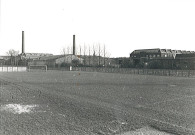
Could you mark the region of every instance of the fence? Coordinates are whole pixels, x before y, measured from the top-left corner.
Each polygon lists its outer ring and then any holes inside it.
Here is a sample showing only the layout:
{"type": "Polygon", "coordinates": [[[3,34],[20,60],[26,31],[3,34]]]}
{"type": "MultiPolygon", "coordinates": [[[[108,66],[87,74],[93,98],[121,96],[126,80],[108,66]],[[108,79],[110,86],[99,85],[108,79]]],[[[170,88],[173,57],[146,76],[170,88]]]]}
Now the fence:
{"type": "Polygon", "coordinates": [[[47,70],[51,70],[64,71],[70,71],[70,67],[66,67],[54,68],[48,67],[47,70]]]}
{"type": "Polygon", "coordinates": [[[177,70],[161,69],[140,69],[124,68],[104,68],[100,67],[102,68],[90,67],[73,67],[72,70],[75,71],[81,71],[94,72],[98,72],[113,73],[117,73],[132,74],[149,75],[167,76],[171,76],[186,77],[195,77],[195,70],[177,70]]]}
{"type": "Polygon", "coordinates": [[[0,68],[0,72],[26,72],[27,71],[27,67],[23,67],[13,66],[1,66],[0,68]]]}

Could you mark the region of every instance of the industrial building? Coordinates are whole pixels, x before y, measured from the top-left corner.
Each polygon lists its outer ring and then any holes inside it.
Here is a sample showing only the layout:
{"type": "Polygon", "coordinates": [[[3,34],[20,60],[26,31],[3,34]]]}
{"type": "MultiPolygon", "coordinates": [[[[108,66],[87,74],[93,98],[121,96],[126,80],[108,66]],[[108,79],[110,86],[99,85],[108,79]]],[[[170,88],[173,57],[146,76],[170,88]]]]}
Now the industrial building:
{"type": "Polygon", "coordinates": [[[154,49],[148,49],[134,50],[130,55],[130,57],[134,66],[134,67],[143,68],[157,68],[174,69],[195,69],[194,63],[195,61],[195,52],[193,51],[177,50],[165,49],[161,49],[158,48],[154,49]]]}
{"type": "Polygon", "coordinates": [[[52,68],[64,66],[65,64],[70,65],[70,64],[74,65],[83,64],[83,62],[84,60],[75,55],[75,35],[73,35],[73,52],[72,54],[62,55],[56,55],[45,53],[25,53],[24,47],[24,31],[22,31],[22,52],[20,56],[21,56],[21,60],[26,61],[27,64],[25,65],[47,65],[47,66],[52,68]]]}
{"type": "Polygon", "coordinates": [[[26,53],[25,51],[24,36],[24,31],[22,31],[22,52],[20,55],[16,56],[1,56],[0,59],[0,65],[17,65],[22,66],[35,65],[33,66],[40,65],[47,65],[47,66],[52,68],[70,66],[82,66],[105,67],[128,68],[148,68],[171,69],[195,69],[195,52],[193,51],[178,50],[164,49],[157,48],[151,49],[143,49],[135,50],[130,54],[130,58],[123,57],[115,58],[111,58],[99,56],[94,54],[92,55],[76,55],[76,44],[75,39],[76,41],[75,35],[73,35],[73,49],[71,54],[61,55],[55,55],[47,53],[26,53]]]}
{"type": "Polygon", "coordinates": [[[79,64],[83,64],[83,59],[71,54],[67,55],[56,55],[41,57],[39,59],[35,59],[32,61],[28,62],[28,65],[47,65],[47,66],[52,68],[61,67],[65,65],[65,64],[69,65],[72,64],[78,65],[79,64]]]}

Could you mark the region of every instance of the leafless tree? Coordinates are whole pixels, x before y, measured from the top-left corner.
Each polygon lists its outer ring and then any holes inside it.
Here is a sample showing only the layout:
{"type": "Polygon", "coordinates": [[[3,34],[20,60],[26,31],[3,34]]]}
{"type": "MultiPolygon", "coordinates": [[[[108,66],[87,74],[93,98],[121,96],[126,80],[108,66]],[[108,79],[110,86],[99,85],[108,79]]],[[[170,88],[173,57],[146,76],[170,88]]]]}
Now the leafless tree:
{"type": "Polygon", "coordinates": [[[95,61],[96,57],[96,50],[94,44],[93,47],[93,66],[95,66],[95,64],[96,62],[95,63],[96,59],[95,61]]]}
{"type": "Polygon", "coordinates": [[[11,56],[10,59],[10,64],[13,65],[18,65],[18,61],[17,56],[19,55],[19,51],[15,51],[14,49],[11,49],[7,52],[5,53],[9,56],[11,56]]]}
{"type": "Polygon", "coordinates": [[[67,54],[65,46],[62,50],[62,54],[64,57],[64,63],[66,63],[65,57],[66,59],[66,52],[67,54]]]}
{"type": "Polygon", "coordinates": [[[90,45],[89,48],[89,67],[90,65],[90,60],[91,58],[90,53],[91,49],[90,51],[90,45]]]}
{"type": "Polygon", "coordinates": [[[11,49],[7,52],[5,53],[9,56],[17,56],[19,53],[19,51],[15,51],[14,49],[11,49]]]}
{"type": "Polygon", "coordinates": [[[65,57],[66,53],[66,49],[65,46],[62,50],[62,55],[64,55],[65,57]]]}
{"type": "Polygon", "coordinates": [[[112,64],[111,63],[111,62],[110,58],[111,54],[105,50],[105,66],[108,65],[112,64]]]}
{"type": "Polygon", "coordinates": [[[101,53],[100,48],[100,42],[99,45],[99,55],[98,59],[99,57],[98,61],[99,59],[98,64],[100,67],[100,62],[101,60],[100,59],[101,55],[100,57],[101,53]]]}
{"type": "Polygon", "coordinates": [[[84,43],[83,53],[84,57],[84,66],[86,63],[86,47],[84,43]]]}
{"type": "Polygon", "coordinates": [[[68,45],[67,50],[67,54],[70,54],[70,47],[68,45]]]}
{"type": "Polygon", "coordinates": [[[80,49],[80,58],[81,56],[81,51],[82,53],[81,49],[81,45],[79,49],[80,49]]]}
{"type": "MultiPolygon", "coordinates": [[[[108,59],[109,56],[110,58],[110,55],[106,50],[105,44],[103,47],[100,43],[96,44],[93,44],[92,49],[91,48],[90,44],[87,49],[88,51],[88,62],[89,66],[91,63],[93,66],[97,66],[98,64],[98,66],[105,65],[103,66],[107,65],[108,59]]],[[[85,57],[86,48],[84,45],[83,53],[84,57],[85,57]]]]}

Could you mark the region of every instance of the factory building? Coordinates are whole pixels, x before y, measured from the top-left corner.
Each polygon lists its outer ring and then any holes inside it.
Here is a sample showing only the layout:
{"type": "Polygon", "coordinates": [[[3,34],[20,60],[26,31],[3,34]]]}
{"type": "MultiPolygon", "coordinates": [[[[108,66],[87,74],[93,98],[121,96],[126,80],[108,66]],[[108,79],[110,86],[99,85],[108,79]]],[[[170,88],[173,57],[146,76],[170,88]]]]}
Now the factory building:
{"type": "Polygon", "coordinates": [[[158,48],[154,49],[148,49],[134,50],[130,55],[130,57],[134,66],[134,67],[143,68],[153,68],[178,69],[194,69],[195,53],[194,51],[177,50],[165,49],[161,49],[158,48]]]}
{"type": "Polygon", "coordinates": [[[176,64],[177,69],[191,69],[195,70],[195,53],[193,51],[191,52],[188,51],[188,52],[182,54],[176,55],[176,57],[174,61],[175,61],[175,66],[176,64]]]}
{"type": "Polygon", "coordinates": [[[52,68],[64,66],[62,65],[66,64],[70,65],[71,64],[83,64],[83,59],[71,54],[68,55],[57,55],[49,56],[41,57],[38,59],[36,59],[30,62],[28,62],[28,65],[47,65],[47,66],[52,68]]]}

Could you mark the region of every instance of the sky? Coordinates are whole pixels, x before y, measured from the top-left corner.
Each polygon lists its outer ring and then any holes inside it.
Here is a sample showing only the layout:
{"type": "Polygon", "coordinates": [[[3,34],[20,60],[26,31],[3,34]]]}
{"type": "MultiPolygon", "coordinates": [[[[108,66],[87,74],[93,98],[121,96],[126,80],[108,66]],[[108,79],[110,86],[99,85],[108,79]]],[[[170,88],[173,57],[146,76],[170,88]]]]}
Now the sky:
{"type": "Polygon", "coordinates": [[[195,4],[194,0],[0,0],[0,55],[5,55],[9,49],[13,49],[21,53],[22,37],[22,31],[25,31],[25,52],[30,53],[44,53],[61,54],[64,47],[66,52],[72,45],[73,35],[76,34],[76,40],[77,54],[80,54],[80,46],[81,48],[81,55],[84,51],[84,45],[88,54],[89,47],[92,51],[93,46],[97,53],[99,45],[102,51],[105,44],[106,54],[112,57],[129,57],[129,55],[133,50],[140,49],[156,48],[186,50],[195,51],[195,4]]]}

